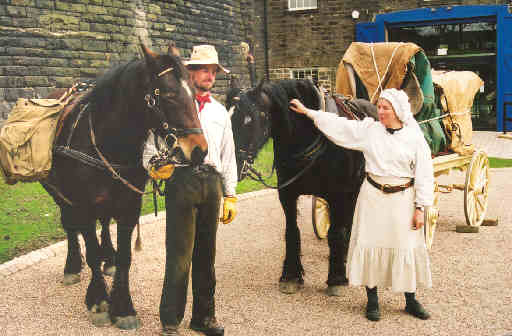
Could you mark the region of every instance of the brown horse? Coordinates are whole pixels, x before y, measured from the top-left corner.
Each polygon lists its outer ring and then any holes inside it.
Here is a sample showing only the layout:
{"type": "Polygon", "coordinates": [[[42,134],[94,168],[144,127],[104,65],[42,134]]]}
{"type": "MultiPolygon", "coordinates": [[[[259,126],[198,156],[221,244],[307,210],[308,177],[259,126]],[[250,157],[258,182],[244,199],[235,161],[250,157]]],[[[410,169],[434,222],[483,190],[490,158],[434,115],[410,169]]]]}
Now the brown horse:
{"type": "Polygon", "coordinates": [[[181,163],[195,165],[202,163],[207,151],[207,144],[201,130],[193,98],[193,91],[189,76],[174,45],[169,47],[169,54],[157,55],[142,45],[144,58],[123,64],[112,69],[98,79],[96,84],[69,113],[63,123],[62,131],[55,144],[52,170],[47,180],[43,181],[45,188],[61,208],[61,222],[69,238],[80,233],[84,237],[86,249],[86,261],[92,273],[85,300],[86,305],[91,314],[93,322],[98,325],[113,322],[121,329],[133,329],[139,326],[129,289],[129,270],[131,262],[131,241],[133,230],[139,219],[143,191],[148,177],[142,166],[143,146],[150,130],[165,139],[173,156],[179,158],[181,163]],[[115,260],[116,268],[112,290],[108,293],[101,269],[100,248],[96,234],[96,220],[114,218],[117,223],[117,254],[115,260]]]}
{"type": "MultiPolygon", "coordinates": [[[[80,273],[83,267],[81,250],[78,237],[78,232],[67,232],[67,255],[64,270],[63,284],[67,286],[80,282],[80,273]]],[[[100,255],[103,265],[103,271],[105,275],[112,276],[115,274],[115,256],[116,252],[111,239],[110,226],[111,218],[99,218],[101,226],[100,255]]],[[[57,89],[50,93],[47,98],[52,99],[70,98],[61,114],[65,115],[73,109],[73,108],[94,84],[87,82],[83,82],[75,85],[71,89],[63,88],[57,89]]],[[[51,188],[45,181],[41,181],[44,187],[51,188]]],[[[61,119],[66,118],[62,115],[61,119]]],[[[60,198],[64,200],[61,196],[60,198]]]]}

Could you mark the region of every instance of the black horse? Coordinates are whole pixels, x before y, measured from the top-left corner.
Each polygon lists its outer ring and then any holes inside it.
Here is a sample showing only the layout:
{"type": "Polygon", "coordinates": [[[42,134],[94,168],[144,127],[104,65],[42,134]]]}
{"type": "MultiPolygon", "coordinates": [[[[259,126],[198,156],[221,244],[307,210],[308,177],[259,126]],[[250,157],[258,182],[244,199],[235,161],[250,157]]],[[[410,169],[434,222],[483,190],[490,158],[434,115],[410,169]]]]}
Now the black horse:
{"type": "MultiPolygon", "coordinates": [[[[121,329],[136,329],[139,324],[129,290],[129,270],[131,262],[131,241],[133,230],[139,219],[143,191],[148,177],[142,166],[142,155],[144,144],[150,129],[165,139],[173,156],[183,163],[194,165],[202,163],[207,150],[207,144],[201,129],[193,99],[194,95],[188,73],[173,45],[169,46],[169,54],[157,55],[142,45],[144,59],[131,61],[114,68],[98,79],[96,84],[70,112],[64,120],[62,130],[55,144],[52,171],[43,184],[60,208],[62,225],[71,240],[79,233],[84,237],[86,249],[86,260],[92,274],[85,299],[85,303],[92,316],[93,323],[100,325],[113,322],[121,329]],[[115,219],[117,223],[117,242],[118,250],[115,260],[116,270],[112,289],[109,295],[100,267],[101,261],[98,240],[96,234],[96,219],[115,219]]],[[[81,262],[79,254],[77,260],[69,261],[70,265],[79,271],[81,262]]]]}
{"type": "MultiPolygon", "coordinates": [[[[345,266],[356,199],[364,176],[364,158],[362,153],[342,148],[327,140],[308,118],[289,110],[289,101],[294,98],[299,98],[308,108],[321,109],[321,95],[310,80],[283,80],[275,82],[263,82],[255,88],[242,92],[227,102],[233,105],[232,123],[237,147],[237,159],[242,167],[246,158],[254,158],[270,135],[274,142],[274,163],[276,167],[280,201],[286,217],[286,253],[280,283],[280,290],[285,293],[293,293],[303,286],[304,269],[301,263],[301,246],[300,233],[297,223],[297,200],[300,195],[313,195],[324,198],[329,203],[331,225],[328,234],[328,244],[330,249],[329,264],[329,272],[327,282],[329,295],[340,295],[341,286],[347,284],[345,266]],[[271,128],[269,133],[267,125],[271,128]]],[[[240,177],[244,178],[244,170],[240,169],[240,177]]]]}

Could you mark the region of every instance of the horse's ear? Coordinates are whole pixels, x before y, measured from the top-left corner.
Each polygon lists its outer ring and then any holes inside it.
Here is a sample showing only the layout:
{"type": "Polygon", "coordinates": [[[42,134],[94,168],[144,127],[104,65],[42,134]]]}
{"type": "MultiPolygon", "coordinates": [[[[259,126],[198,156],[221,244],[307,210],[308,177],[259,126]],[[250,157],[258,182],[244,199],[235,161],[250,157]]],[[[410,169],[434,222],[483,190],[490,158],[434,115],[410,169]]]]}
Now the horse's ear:
{"type": "Polygon", "coordinates": [[[171,41],[168,46],[168,54],[174,56],[180,57],[181,56],[179,50],[176,46],[175,42],[173,41],[171,41]]]}
{"type": "Polygon", "coordinates": [[[146,61],[154,62],[158,55],[156,54],[148,48],[142,43],[141,42],[141,47],[145,57],[146,61]]]}

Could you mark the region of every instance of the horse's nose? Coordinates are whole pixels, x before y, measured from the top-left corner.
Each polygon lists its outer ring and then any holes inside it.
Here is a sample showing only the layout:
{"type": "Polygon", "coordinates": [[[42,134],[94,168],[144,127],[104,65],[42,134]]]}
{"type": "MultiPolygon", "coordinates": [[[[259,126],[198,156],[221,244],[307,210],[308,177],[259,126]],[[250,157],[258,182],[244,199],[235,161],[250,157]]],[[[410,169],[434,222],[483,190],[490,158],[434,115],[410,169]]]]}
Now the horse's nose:
{"type": "Polygon", "coordinates": [[[191,156],[191,160],[193,165],[199,165],[203,163],[205,157],[206,157],[208,150],[204,151],[198,146],[196,146],[192,152],[191,156]]]}

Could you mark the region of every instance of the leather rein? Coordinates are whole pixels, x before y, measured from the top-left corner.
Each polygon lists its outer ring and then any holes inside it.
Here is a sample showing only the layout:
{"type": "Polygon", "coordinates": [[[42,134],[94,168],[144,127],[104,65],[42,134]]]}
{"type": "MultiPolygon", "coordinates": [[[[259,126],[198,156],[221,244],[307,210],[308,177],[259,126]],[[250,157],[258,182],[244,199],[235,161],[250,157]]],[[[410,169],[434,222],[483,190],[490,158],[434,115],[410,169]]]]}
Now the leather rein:
{"type": "MultiPolygon", "coordinates": [[[[254,168],[254,159],[257,153],[253,153],[248,150],[238,149],[239,153],[244,155],[241,171],[242,178],[247,176],[253,180],[262,184],[266,187],[279,190],[286,187],[297,180],[309,170],[320,156],[325,153],[328,143],[327,139],[321,132],[306,149],[299,153],[292,155],[292,159],[299,161],[308,161],[308,163],[295,175],[285,182],[276,186],[272,186],[266,183],[263,176],[258,170],[254,168]]],[[[360,120],[365,117],[365,115],[359,116],[357,115],[358,109],[356,105],[344,97],[336,94],[332,95],[337,107],[339,116],[344,117],[350,120],[360,120]]],[[[273,161],[272,170],[267,179],[272,176],[275,168],[275,163],[273,161]]],[[[322,106],[325,111],[325,97],[322,97],[322,106]]],[[[255,108],[254,103],[251,102],[251,108],[255,108]]]]}
{"type": "MultiPolygon", "coordinates": [[[[123,169],[134,169],[140,166],[134,166],[111,164],[97,146],[91,112],[88,117],[91,141],[96,153],[100,159],[95,158],[85,153],[70,148],[71,139],[80,119],[88,109],[89,103],[81,107],[80,111],[73,125],[65,146],[55,146],[54,151],[59,154],[72,158],[97,169],[107,170],[111,173],[113,178],[119,180],[131,190],[142,195],[147,194],[135,186],[119,174],[118,170],[123,169]]],[[[200,134],[203,132],[201,128],[170,128],[165,116],[160,107],[160,102],[159,98],[160,94],[159,89],[155,88],[151,93],[146,94],[144,98],[148,106],[156,115],[159,120],[159,127],[151,130],[156,134],[162,137],[167,145],[171,150],[171,156],[172,158],[179,148],[179,143],[178,138],[191,134],[200,134]]],[[[65,196],[58,192],[57,188],[48,183],[45,183],[53,189],[69,204],[72,204],[65,196]]],[[[182,166],[186,166],[190,164],[173,160],[168,163],[173,163],[182,166]]],[[[159,77],[174,69],[171,67],[156,75],[159,77]]],[[[84,90],[88,89],[91,86],[87,86],[84,90]]]]}
{"type": "MultiPolygon", "coordinates": [[[[254,160],[256,156],[256,152],[239,148],[238,153],[243,159],[241,174],[242,179],[248,177],[253,180],[262,184],[268,188],[279,190],[288,186],[297,180],[309,170],[313,166],[317,159],[319,157],[326,151],[328,142],[325,136],[320,133],[314,140],[312,144],[302,151],[291,156],[292,160],[301,162],[306,161],[307,163],[300,171],[283,183],[274,186],[270,185],[264,181],[272,176],[276,167],[274,161],[272,165],[272,169],[268,177],[264,178],[260,172],[254,167],[254,160]]],[[[250,109],[256,109],[255,103],[249,101],[250,109]]]]}

